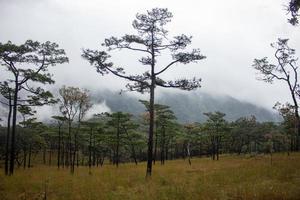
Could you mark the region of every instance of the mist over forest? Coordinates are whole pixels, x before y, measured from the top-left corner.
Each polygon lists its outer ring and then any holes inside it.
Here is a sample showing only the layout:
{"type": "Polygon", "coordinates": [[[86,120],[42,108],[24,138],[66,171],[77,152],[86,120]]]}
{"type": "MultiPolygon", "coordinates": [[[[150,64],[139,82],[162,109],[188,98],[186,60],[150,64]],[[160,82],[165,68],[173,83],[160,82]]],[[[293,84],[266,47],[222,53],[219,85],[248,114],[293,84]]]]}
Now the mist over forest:
{"type": "MultiPolygon", "coordinates": [[[[174,112],[178,120],[182,123],[202,122],[206,121],[206,117],[202,113],[219,111],[225,113],[226,113],[225,119],[229,121],[234,121],[243,116],[255,116],[259,122],[270,121],[278,122],[282,120],[279,114],[275,110],[267,109],[251,103],[241,101],[229,96],[221,95],[214,95],[197,91],[199,92],[166,92],[162,93],[157,96],[157,103],[170,106],[170,107],[174,112]]],[[[141,113],[145,112],[145,107],[137,100],[145,98],[126,92],[121,94],[117,91],[103,90],[92,92],[92,98],[96,105],[100,103],[104,103],[103,112],[107,111],[106,109],[116,112],[119,111],[132,113],[139,116],[141,113]]],[[[94,108],[92,112],[98,112],[94,108]]]]}
{"type": "MultiPolygon", "coordinates": [[[[180,123],[205,122],[207,117],[202,113],[219,111],[225,113],[226,113],[225,119],[229,121],[234,121],[242,117],[247,116],[249,117],[253,115],[260,122],[266,122],[268,121],[279,122],[283,120],[276,110],[262,107],[253,103],[243,101],[227,95],[215,95],[200,91],[188,92],[177,91],[173,92],[166,91],[158,93],[156,100],[158,104],[168,105],[174,111],[175,115],[180,123]]],[[[117,112],[119,111],[131,113],[138,117],[143,113],[146,112],[144,105],[139,102],[140,99],[145,100],[147,99],[147,95],[141,95],[136,93],[124,92],[106,89],[90,90],[92,103],[93,105],[87,115],[87,119],[93,118],[93,114],[98,114],[104,112],[117,112]]],[[[52,105],[54,106],[37,107],[37,118],[42,121],[48,123],[52,123],[48,116],[59,115],[59,110],[58,105],[52,105]]],[[[7,113],[6,112],[4,107],[0,105],[0,110],[2,110],[0,117],[4,118],[7,113]]],[[[4,120],[1,124],[5,124],[4,120]]],[[[57,93],[55,90],[53,93],[57,93]]],[[[21,119],[19,115],[19,120],[21,119]]]]}

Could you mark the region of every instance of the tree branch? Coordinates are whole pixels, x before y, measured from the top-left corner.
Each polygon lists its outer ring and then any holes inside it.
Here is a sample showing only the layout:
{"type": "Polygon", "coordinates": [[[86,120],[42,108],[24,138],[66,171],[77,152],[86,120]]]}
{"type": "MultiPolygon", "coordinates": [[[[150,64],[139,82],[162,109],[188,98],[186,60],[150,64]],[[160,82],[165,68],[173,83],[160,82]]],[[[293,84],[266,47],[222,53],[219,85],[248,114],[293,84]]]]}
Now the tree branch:
{"type": "MultiPolygon", "coordinates": [[[[41,66],[35,71],[37,72],[34,72],[32,76],[34,77],[35,76],[44,68],[45,64],[45,54],[43,54],[43,58],[41,66]]],[[[18,84],[21,85],[29,80],[31,77],[27,76],[29,77],[24,77],[24,79],[18,84]]]]}
{"type": "Polygon", "coordinates": [[[165,71],[174,64],[180,61],[180,59],[178,59],[174,61],[169,64],[163,69],[160,71],[154,74],[157,75],[158,75],[164,72],[165,71]]]}

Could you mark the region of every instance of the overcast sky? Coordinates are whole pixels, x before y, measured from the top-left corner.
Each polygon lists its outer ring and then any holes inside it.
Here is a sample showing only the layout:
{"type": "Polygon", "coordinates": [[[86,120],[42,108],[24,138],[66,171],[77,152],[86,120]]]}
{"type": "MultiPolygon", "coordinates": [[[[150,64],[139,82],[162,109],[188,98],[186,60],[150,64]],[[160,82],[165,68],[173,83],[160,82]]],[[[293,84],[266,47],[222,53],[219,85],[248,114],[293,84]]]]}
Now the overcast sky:
{"type": "MultiPolygon", "coordinates": [[[[254,58],[268,56],[272,58],[274,50],[270,47],[270,43],[274,42],[279,38],[290,38],[290,46],[300,51],[300,28],[288,25],[283,4],[287,4],[287,0],[217,0],[213,1],[205,0],[187,0],[183,1],[165,0],[40,0],[0,0],[0,42],[6,42],[10,40],[14,43],[20,44],[29,39],[43,42],[48,40],[59,44],[61,48],[65,49],[70,60],[69,64],[55,66],[52,70],[56,83],[55,87],[59,87],[63,84],[82,87],[87,87],[93,90],[111,88],[120,90],[125,83],[112,76],[102,77],[96,73],[94,68],[81,58],[81,48],[100,49],[104,39],[111,36],[121,36],[126,33],[135,33],[131,25],[136,13],[142,13],[154,7],[167,7],[174,15],[172,22],[167,26],[171,37],[182,33],[193,36],[192,48],[201,48],[201,52],[208,58],[198,63],[184,66],[177,65],[166,73],[164,77],[171,79],[196,76],[203,79],[202,87],[199,92],[203,91],[215,94],[224,94],[269,108],[277,101],[285,102],[290,100],[289,94],[284,83],[270,85],[255,79],[255,70],[251,67],[254,58]]],[[[113,58],[115,63],[120,64],[125,68],[129,65],[129,71],[133,72],[140,67],[128,51],[120,52],[113,58]]],[[[161,58],[166,62],[170,58],[166,56],[161,58]]]]}

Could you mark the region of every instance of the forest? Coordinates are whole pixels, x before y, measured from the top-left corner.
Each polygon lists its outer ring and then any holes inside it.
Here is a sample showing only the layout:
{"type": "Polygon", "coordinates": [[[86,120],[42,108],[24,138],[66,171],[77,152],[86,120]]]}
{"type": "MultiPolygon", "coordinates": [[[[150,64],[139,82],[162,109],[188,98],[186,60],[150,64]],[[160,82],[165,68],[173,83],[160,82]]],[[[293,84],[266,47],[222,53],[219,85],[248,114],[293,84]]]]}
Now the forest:
{"type": "MultiPolygon", "coordinates": [[[[50,69],[71,62],[68,53],[58,43],[49,41],[42,42],[29,39],[20,44],[9,41],[0,41],[0,101],[1,105],[0,132],[0,199],[172,199],[299,199],[300,173],[300,132],[299,101],[300,97],[298,75],[299,64],[296,50],[288,39],[279,38],[270,45],[271,55],[261,55],[261,58],[253,58],[251,68],[255,71],[258,81],[269,83],[268,87],[276,87],[271,83],[279,83],[285,86],[290,102],[275,102],[270,106],[279,117],[272,121],[262,121],[259,116],[247,115],[233,119],[233,115],[217,110],[204,111],[198,114],[203,116],[203,121],[190,122],[191,118],[177,112],[175,99],[169,98],[162,104],[157,102],[159,88],[166,90],[183,90],[189,92],[206,86],[201,77],[185,78],[181,76],[170,79],[165,74],[176,65],[187,67],[194,63],[200,66],[206,60],[211,58],[205,55],[205,51],[193,47],[192,36],[181,34],[171,37],[167,25],[173,22],[173,13],[167,8],[155,8],[136,14],[132,23],[133,31],[120,37],[112,36],[102,40],[99,48],[81,48],[81,56],[87,67],[93,68],[99,79],[110,75],[116,83],[122,79],[126,82],[117,99],[123,99],[123,93],[132,92],[139,93],[141,98],[122,100],[129,101],[134,106],[135,111],[126,113],[115,97],[116,110],[103,112],[93,109],[96,103],[89,88],[66,85],[58,85],[56,91],[49,90],[48,85],[55,85],[55,76],[50,69]],[[121,65],[114,60],[114,56],[124,52],[130,55],[137,55],[140,69],[133,72],[126,68],[126,59],[121,65]],[[40,108],[48,106],[59,115],[46,116],[47,120],[39,120],[38,115],[42,115],[40,108]],[[167,56],[172,60],[166,63],[161,56],[167,56]],[[136,111],[140,106],[142,111],[136,111]]],[[[290,0],[284,5],[288,26],[298,29],[300,0],[290,0]]],[[[182,102],[185,110],[193,110],[193,105],[186,105],[182,102]]],[[[265,110],[255,112],[267,116],[265,110]]],[[[232,107],[239,106],[237,102],[232,107]]]]}

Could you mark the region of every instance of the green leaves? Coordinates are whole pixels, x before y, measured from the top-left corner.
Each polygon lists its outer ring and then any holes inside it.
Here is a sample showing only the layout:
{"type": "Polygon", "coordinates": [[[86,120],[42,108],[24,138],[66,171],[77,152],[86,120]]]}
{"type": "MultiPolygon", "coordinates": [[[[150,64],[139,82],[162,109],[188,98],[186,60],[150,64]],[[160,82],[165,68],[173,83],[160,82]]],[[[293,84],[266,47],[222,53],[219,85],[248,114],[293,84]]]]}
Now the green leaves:
{"type": "Polygon", "coordinates": [[[138,30],[141,35],[143,35],[147,33],[152,31],[159,32],[166,34],[167,30],[166,32],[163,28],[164,24],[165,26],[169,21],[170,23],[171,19],[173,16],[171,12],[169,12],[167,8],[155,8],[147,12],[147,14],[139,14],[139,12],[136,16],[136,20],[134,20],[132,24],[135,29],[138,30]]]}
{"type": "Polygon", "coordinates": [[[113,66],[113,63],[109,62],[107,62],[108,58],[110,58],[110,54],[109,56],[105,51],[100,51],[87,49],[83,49],[83,52],[82,57],[87,60],[88,60],[90,64],[94,66],[99,74],[104,75],[109,73],[109,69],[113,66]]]}
{"type": "Polygon", "coordinates": [[[124,67],[114,66],[114,64],[107,60],[111,57],[107,52],[103,51],[84,49],[82,56],[84,59],[88,60],[90,64],[94,66],[99,74],[103,75],[111,73],[119,77],[133,82],[134,83],[129,83],[125,86],[131,91],[137,91],[142,93],[150,91],[151,82],[154,82],[158,86],[169,88],[177,88],[185,90],[192,90],[200,87],[201,79],[194,78],[190,79],[183,79],[172,81],[166,81],[159,77],[158,76],[177,63],[186,64],[207,58],[201,54],[199,49],[194,49],[190,52],[185,52],[183,51],[191,42],[192,37],[184,34],[176,36],[171,39],[168,38],[168,32],[163,27],[170,21],[173,16],[166,8],[155,8],[144,14],[137,14],[136,18],[133,22],[133,28],[137,30],[138,34],[126,34],[122,37],[118,38],[113,36],[104,40],[102,46],[106,47],[108,51],[125,49],[130,51],[141,52],[146,54],[139,59],[139,62],[143,65],[149,67],[144,73],[135,75],[127,75],[125,72],[124,67]],[[157,61],[157,57],[161,55],[166,50],[171,51],[172,60],[170,63],[158,70],[157,61]]]}
{"type": "Polygon", "coordinates": [[[60,64],[68,62],[68,58],[65,55],[65,51],[59,48],[58,44],[48,41],[44,43],[40,43],[36,41],[28,40],[24,44],[18,45],[13,44],[10,40],[4,44],[0,43],[0,58],[2,62],[1,65],[13,65],[16,67],[17,64],[27,63],[28,64],[33,64],[42,69],[45,70],[46,66],[60,64]]]}
{"type": "MultiPolygon", "coordinates": [[[[19,103],[23,105],[32,106],[39,106],[47,104],[52,104],[57,102],[57,101],[50,92],[43,89],[35,84],[31,86],[32,82],[43,84],[55,84],[51,74],[47,72],[49,66],[53,66],[57,64],[68,62],[68,58],[65,56],[65,52],[63,49],[59,49],[59,45],[55,43],[48,41],[44,43],[41,43],[37,41],[27,40],[24,44],[18,45],[14,44],[10,41],[4,44],[0,43],[0,64],[8,69],[13,75],[14,79],[8,79],[5,86],[6,90],[10,90],[11,94],[9,98],[13,99],[12,91],[23,92],[24,99],[18,99],[19,103]]],[[[8,91],[3,91],[6,94],[7,98],[8,91]]]]}
{"type": "Polygon", "coordinates": [[[299,19],[299,12],[298,14],[300,7],[300,0],[290,0],[289,4],[287,8],[288,12],[289,13],[291,14],[291,18],[289,19],[288,20],[289,23],[295,26],[296,24],[297,26],[299,22],[298,17],[299,19]]]}
{"type": "Polygon", "coordinates": [[[180,63],[187,64],[191,62],[193,62],[201,60],[206,58],[205,56],[201,55],[200,50],[198,49],[193,49],[192,52],[181,52],[173,54],[173,58],[174,60],[178,60],[180,63]]]}

